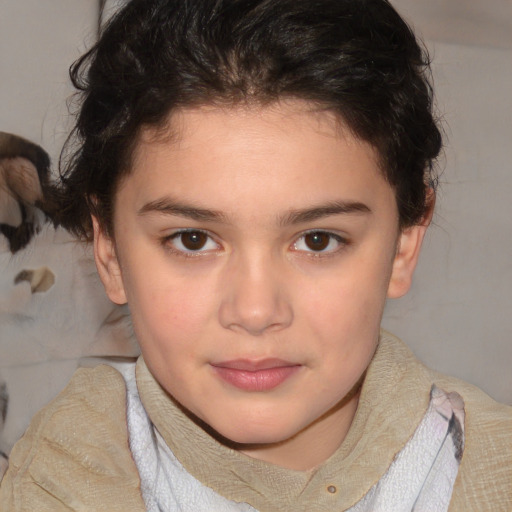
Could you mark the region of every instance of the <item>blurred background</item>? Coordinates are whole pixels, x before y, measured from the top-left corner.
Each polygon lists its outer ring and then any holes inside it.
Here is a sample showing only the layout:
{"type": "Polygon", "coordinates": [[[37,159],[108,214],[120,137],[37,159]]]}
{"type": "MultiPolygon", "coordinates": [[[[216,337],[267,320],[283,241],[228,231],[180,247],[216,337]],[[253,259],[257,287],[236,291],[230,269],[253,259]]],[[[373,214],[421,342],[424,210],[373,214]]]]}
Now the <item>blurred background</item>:
{"type": "Polygon", "coordinates": [[[443,119],[446,136],[445,158],[440,161],[441,178],[434,219],[424,247],[412,290],[407,296],[397,301],[389,301],[383,325],[404,339],[424,362],[439,371],[457,376],[477,385],[497,400],[512,404],[512,17],[512,2],[508,0],[393,0],[393,4],[422,36],[432,56],[438,110],[443,119]]]}
{"type": "MultiPolygon", "coordinates": [[[[442,372],[458,376],[480,387],[497,400],[512,404],[512,21],[512,2],[508,0],[396,0],[392,2],[422,37],[432,56],[438,111],[443,120],[447,146],[440,162],[441,177],[434,221],[427,238],[413,287],[407,297],[388,302],[383,326],[401,337],[426,364],[442,372]]],[[[60,150],[72,124],[67,105],[72,91],[67,74],[69,65],[93,43],[96,37],[100,7],[108,14],[117,1],[80,0],[0,0],[0,131],[15,133],[31,140],[45,148],[56,166],[60,150]]],[[[83,338],[89,336],[84,326],[88,321],[61,290],[58,300],[74,310],[75,324],[68,322],[60,340],[54,324],[49,351],[44,336],[17,329],[17,325],[0,326],[0,381],[6,381],[11,404],[4,430],[4,452],[25,428],[31,416],[64,386],[84,356],[108,355],[109,349],[121,356],[124,350],[107,344],[93,350],[83,338]]],[[[56,251],[54,235],[40,239],[36,251],[56,251]]],[[[0,276],[12,263],[7,255],[0,263],[0,276]]],[[[6,296],[0,281],[0,314],[6,296]]],[[[87,251],[80,250],[80,258],[89,258],[87,251]]]]}

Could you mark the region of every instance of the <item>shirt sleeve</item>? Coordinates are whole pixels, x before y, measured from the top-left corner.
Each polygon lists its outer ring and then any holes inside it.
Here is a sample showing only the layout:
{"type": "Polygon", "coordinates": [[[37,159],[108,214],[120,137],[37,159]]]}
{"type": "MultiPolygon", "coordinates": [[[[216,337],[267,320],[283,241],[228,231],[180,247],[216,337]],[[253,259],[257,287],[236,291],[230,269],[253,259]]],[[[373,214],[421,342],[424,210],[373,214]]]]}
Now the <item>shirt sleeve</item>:
{"type": "Polygon", "coordinates": [[[129,449],[126,421],[126,392],[123,377],[114,369],[105,365],[92,369],[81,369],[76,372],[66,389],[52,402],[36,415],[24,436],[14,447],[10,455],[9,467],[0,485],[0,510],[9,512],[60,511],[145,511],[140,491],[140,480],[129,449]]]}

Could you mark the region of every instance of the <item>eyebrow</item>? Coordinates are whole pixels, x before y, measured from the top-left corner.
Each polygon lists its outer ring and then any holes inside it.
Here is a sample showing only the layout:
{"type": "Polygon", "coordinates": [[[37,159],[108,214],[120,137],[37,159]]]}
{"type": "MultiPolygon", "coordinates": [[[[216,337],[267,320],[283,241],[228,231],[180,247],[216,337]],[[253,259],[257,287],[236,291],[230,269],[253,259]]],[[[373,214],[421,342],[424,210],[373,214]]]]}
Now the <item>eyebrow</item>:
{"type": "Polygon", "coordinates": [[[168,215],[179,216],[201,221],[227,221],[226,215],[218,211],[197,207],[180,203],[170,198],[162,198],[144,204],[137,212],[137,215],[141,216],[152,213],[160,213],[168,215]]]}
{"type": "MultiPolygon", "coordinates": [[[[291,210],[279,218],[279,224],[284,226],[297,224],[314,221],[325,217],[346,214],[368,214],[372,213],[371,209],[363,203],[354,201],[333,201],[321,205],[303,209],[291,210]]],[[[167,215],[178,216],[200,221],[218,221],[228,223],[229,219],[227,215],[219,211],[198,207],[178,202],[169,197],[165,197],[146,203],[137,211],[137,215],[141,216],[153,213],[159,213],[167,215]]]]}
{"type": "Polygon", "coordinates": [[[343,214],[368,214],[372,213],[371,209],[366,205],[364,203],[352,201],[334,201],[315,207],[307,208],[305,209],[293,210],[284,215],[280,220],[280,225],[291,225],[314,221],[325,217],[343,214]]]}

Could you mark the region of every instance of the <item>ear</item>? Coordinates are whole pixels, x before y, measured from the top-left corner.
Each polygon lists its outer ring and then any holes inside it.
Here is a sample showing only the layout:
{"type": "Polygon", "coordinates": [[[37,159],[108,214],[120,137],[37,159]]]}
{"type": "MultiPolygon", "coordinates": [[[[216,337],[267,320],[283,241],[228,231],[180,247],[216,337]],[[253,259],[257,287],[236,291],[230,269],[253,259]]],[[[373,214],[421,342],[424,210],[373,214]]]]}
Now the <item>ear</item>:
{"type": "Polygon", "coordinates": [[[415,268],[416,268],[425,234],[432,218],[435,201],[435,196],[433,190],[429,189],[427,193],[428,210],[419,224],[407,228],[402,231],[398,239],[397,249],[393,263],[392,272],[387,294],[388,298],[398,298],[406,294],[410,288],[415,268]]]}
{"type": "Polygon", "coordinates": [[[125,304],[127,301],[122,278],[121,268],[117,256],[113,239],[105,233],[104,229],[100,225],[96,217],[92,215],[92,219],[94,234],[94,254],[97,270],[106,292],[111,301],[117,304],[125,304]]]}

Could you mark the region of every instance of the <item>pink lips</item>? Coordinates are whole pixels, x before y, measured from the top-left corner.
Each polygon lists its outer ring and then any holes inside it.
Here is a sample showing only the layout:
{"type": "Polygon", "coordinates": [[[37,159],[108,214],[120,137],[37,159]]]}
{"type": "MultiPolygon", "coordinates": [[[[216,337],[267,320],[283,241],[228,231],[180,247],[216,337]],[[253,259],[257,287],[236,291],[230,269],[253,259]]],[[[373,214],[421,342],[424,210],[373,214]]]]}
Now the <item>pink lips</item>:
{"type": "Polygon", "coordinates": [[[212,366],[221,379],[230,384],[240,389],[247,391],[268,391],[280,385],[300,369],[300,365],[277,359],[267,359],[262,361],[239,360],[235,360],[217,363],[212,363],[212,366]]]}

